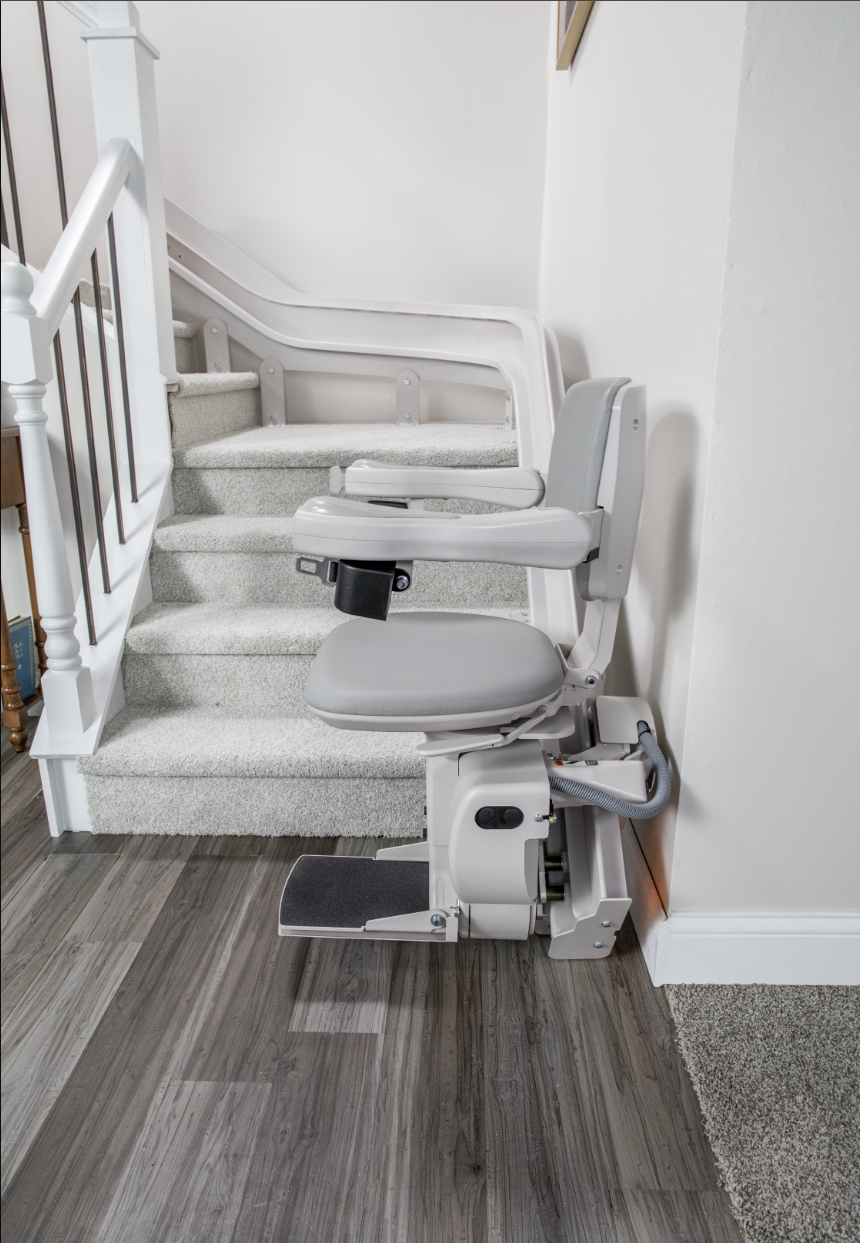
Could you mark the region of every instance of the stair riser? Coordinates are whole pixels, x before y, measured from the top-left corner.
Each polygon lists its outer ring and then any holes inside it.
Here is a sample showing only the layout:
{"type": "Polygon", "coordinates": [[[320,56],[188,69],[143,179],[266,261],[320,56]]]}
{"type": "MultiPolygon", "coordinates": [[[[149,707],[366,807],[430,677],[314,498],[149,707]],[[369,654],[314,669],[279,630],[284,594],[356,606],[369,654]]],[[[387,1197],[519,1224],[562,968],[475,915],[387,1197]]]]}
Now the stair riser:
{"type": "Polygon", "coordinates": [[[197,368],[196,347],[194,338],[175,336],[174,341],[175,346],[176,368],[178,373],[183,374],[194,373],[197,368]]]}
{"type": "Polygon", "coordinates": [[[221,710],[227,718],[239,716],[311,718],[311,714],[304,703],[303,690],[314,655],[224,655],[146,654],[126,652],[121,666],[127,707],[145,709],[172,708],[204,708],[221,710]]]}
{"type": "Polygon", "coordinates": [[[232,514],[246,516],[278,515],[291,514],[309,498],[329,494],[329,473],[328,469],[302,468],[274,469],[194,469],[176,467],[172,479],[175,512],[186,514],[232,514]]]}
{"type": "MultiPolygon", "coordinates": [[[[156,602],[215,602],[241,604],[280,603],[287,605],[326,605],[332,603],[333,591],[314,578],[295,572],[295,554],[241,553],[167,553],[155,548],[150,561],[153,597],[156,602]]],[[[413,587],[401,597],[404,604],[437,604],[474,606],[511,603],[526,608],[528,596],[525,570],[519,567],[485,564],[420,562],[415,566],[413,587]]]]}
{"type": "Polygon", "coordinates": [[[261,424],[261,400],[259,388],[237,392],[187,395],[173,394],[169,396],[169,405],[172,427],[172,441],[174,450],[179,450],[261,424]]]}
{"type": "Polygon", "coordinates": [[[276,836],[363,836],[418,837],[423,830],[424,781],[419,779],[214,778],[118,777],[85,777],[94,833],[177,834],[209,836],[218,834],[276,836]]]}

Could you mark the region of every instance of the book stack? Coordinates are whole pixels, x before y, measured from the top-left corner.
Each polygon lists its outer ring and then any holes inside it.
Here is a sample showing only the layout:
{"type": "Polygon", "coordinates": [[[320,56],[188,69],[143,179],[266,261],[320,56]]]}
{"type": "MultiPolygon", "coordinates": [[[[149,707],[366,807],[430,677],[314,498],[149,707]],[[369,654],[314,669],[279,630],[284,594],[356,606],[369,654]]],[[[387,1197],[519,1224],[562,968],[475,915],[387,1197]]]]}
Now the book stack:
{"type": "Polygon", "coordinates": [[[20,699],[25,701],[36,692],[37,684],[37,667],[35,655],[34,631],[31,617],[18,616],[9,621],[8,626],[13,656],[16,666],[16,679],[18,683],[20,699]]]}

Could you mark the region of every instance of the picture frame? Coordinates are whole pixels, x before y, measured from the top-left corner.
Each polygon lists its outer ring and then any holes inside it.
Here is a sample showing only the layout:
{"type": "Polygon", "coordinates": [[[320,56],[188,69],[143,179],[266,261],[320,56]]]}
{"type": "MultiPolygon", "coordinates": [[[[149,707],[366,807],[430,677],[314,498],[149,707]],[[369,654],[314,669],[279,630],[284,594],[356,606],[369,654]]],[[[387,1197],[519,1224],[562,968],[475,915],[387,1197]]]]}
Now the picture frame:
{"type": "Polygon", "coordinates": [[[560,71],[568,69],[573,60],[595,0],[558,0],[557,60],[556,69],[560,71]]]}

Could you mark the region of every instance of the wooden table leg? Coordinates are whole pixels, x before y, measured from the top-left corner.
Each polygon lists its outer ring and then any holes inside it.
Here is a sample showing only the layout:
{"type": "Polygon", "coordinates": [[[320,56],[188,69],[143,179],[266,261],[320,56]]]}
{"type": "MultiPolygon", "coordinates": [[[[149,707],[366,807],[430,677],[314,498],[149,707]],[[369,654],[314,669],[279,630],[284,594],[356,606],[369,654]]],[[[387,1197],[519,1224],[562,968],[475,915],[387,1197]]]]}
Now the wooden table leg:
{"type": "Polygon", "coordinates": [[[10,742],[16,752],[25,751],[27,744],[27,729],[28,713],[20,697],[20,688],[16,679],[16,664],[13,654],[4,599],[0,585],[0,606],[2,606],[2,618],[0,618],[0,683],[2,683],[3,706],[2,721],[9,730],[10,742]]]}

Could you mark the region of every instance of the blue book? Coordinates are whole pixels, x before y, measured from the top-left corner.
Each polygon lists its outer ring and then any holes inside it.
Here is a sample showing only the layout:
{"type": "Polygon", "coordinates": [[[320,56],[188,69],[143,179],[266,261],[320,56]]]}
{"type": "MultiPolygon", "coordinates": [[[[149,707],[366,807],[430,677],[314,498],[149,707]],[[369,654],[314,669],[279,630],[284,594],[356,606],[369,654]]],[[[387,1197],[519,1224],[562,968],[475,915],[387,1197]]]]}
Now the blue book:
{"type": "Polygon", "coordinates": [[[23,702],[36,691],[36,668],[34,633],[31,617],[18,616],[9,622],[9,631],[13,657],[16,663],[16,679],[18,683],[20,697],[23,702]]]}

